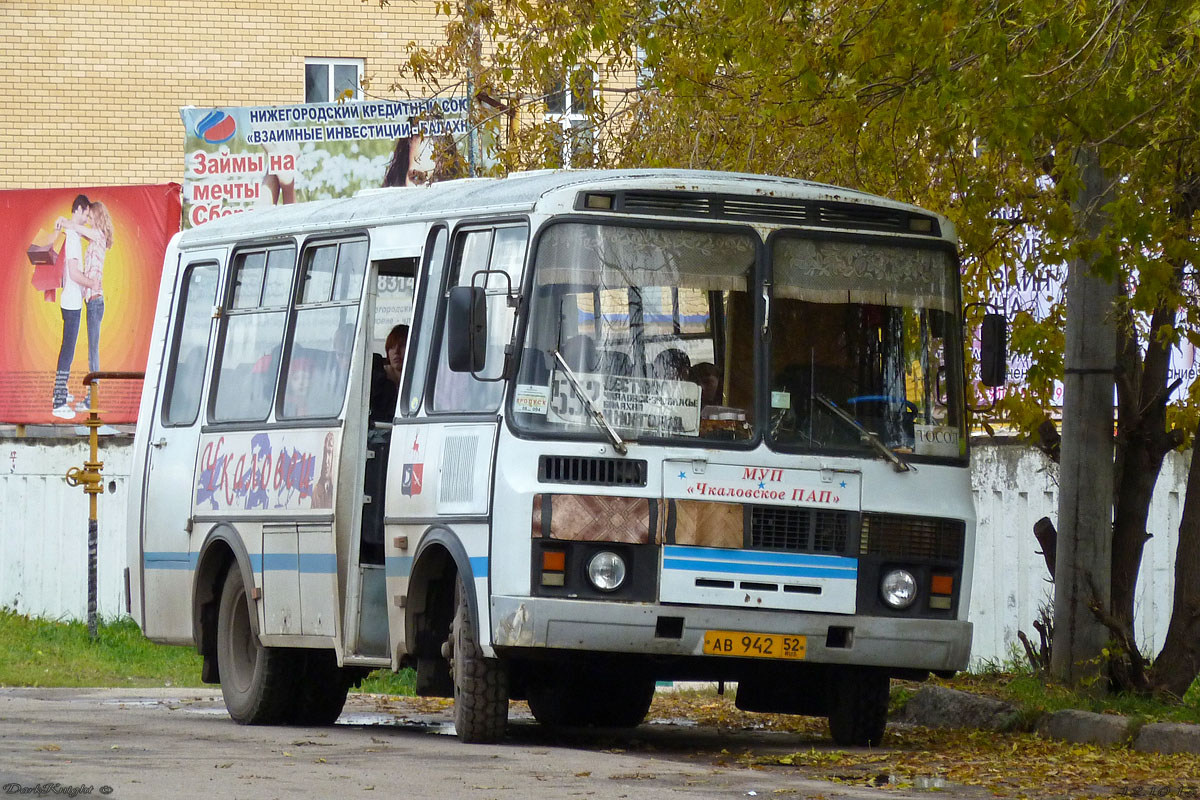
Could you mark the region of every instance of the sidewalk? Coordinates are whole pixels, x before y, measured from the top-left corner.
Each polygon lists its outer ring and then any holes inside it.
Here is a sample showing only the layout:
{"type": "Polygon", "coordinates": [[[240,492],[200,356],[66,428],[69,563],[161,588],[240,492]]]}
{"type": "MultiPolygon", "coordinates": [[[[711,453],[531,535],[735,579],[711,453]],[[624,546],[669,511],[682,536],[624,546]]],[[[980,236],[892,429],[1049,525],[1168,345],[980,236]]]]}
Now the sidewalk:
{"type": "Polygon", "coordinates": [[[1137,718],[1075,710],[1064,710],[1043,714],[1034,720],[1024,719],[1018,707],[996,699],[936,686],[928,686],[920,689],[891,721],[936,728],[972,728],[1001,731],[1031,730],[1044,737],[1082,744],[1127,747],[1137,751],[1167,754],[1180,753],[1200,754],[1200,725],[1177,723],[1143,723],[1137,718]]]}

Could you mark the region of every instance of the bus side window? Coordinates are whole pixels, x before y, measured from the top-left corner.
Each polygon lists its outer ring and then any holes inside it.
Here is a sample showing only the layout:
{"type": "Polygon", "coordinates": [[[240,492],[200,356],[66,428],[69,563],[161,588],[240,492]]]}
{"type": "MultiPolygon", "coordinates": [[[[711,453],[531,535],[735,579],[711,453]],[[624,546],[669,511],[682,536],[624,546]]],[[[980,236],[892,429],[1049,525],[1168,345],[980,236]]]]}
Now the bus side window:
{"type": "Polygon", "coordinates": [[[424,281],[420,288],[420,297],[415,304],[407,350],[408,365],[401,394],[403,400],[397,410],[403,416],[415,415],[420,408],[427,378],[430,352],[433,339],[432,333],[445,265],[448,235],[445,227],[439,227],[432,232],[426,247],[424,281]]]}
{"type": "Polygon", "coordinates": [[[190,267],[187,276],[183,281],[175,343],[172,351],[164,402],[164,423],[168,425],[191,425],[195,420],[198,413],[206,363],[208,357],[212,312],[216,299],[218,268],[216,264],[209,263],[190,267]]]}
{"type": "Polygon", "coordinates": [[[366,269],[367,242],[363,239],[320,243],[307,247],[302,255],[301,289],[284,378],[279,417],[288,419],[336,417],[341,410],[344,400],[354,342],[354,330],[358,314],[363,277],[366,269]]]}
{"type": "Polygon", "coordinates": [[[476,271],[489,269],[503,271],[510,277],[507,281],[501,275],[489,275],[486,284],[488,320],[486,364],[478,376],[449,370],[445,344],[445,333],[450,325],[461,324],[458,320],[444,320],[432,406],[434,411],[483,412],[495,410],[501,401],[502,385],[495,380],[501,376],[504,364],[504,349],[510,342],[515,314],[507,302],[506,288],[519,288],[528,232],[524,226],[508,226],[491,229],[466,231],[455,242],[454,285],[469,286],[476,271]]]}
{"type": "Polygon", "coordinates": [[[215,397],[212,403],[212,419],[216,422],[239,421],[261,421],[267,418],[273,398],[287,313],[287,292],[280,290],[279,286],[290,286],[295,259],[295,247],[287,245],[242,251],[235,255],[230,303],[223,320],[224,327],[220,347],[219,371],[215,379],[215,397]]]}

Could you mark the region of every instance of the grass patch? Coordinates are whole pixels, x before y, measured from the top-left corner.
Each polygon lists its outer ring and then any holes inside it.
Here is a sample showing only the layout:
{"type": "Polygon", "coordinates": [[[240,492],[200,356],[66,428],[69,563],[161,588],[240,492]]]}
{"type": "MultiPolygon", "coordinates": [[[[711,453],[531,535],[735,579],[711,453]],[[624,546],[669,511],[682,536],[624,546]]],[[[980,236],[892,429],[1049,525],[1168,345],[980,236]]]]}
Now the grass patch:
{"type": "Polygon", "coordinates": [[[989,670],[981,673],[962,673],[949,680],[935,680],[940,685],[973,693],[992,696],[1018,706],[1025,718],[1036,718],[1039,714],[1067,709],[1116,714],[1140,719],[1146,722],[1178,722],[1200,724],[1200,677],[1193,684],[1180,703],[1170,703],[1155,698],[1129,694],[1115,694],[1094,696],[1056,685],[1028,671],[1005,672],[989,670]]]}
{"type": "MultiPolygon", "coordinates": [[[[162,645],[148,641],[131,618],[99,621],[97,641],[89,640],[86,623],[79,621],[56,621],[24,616],[0,607],[0,687],[201,687],[201,657],[190,647],[162,645]]],[[[355,690],[378,694],[409,696],[414,695],[415,673],[409,668],[396,673],[382,668],[371,673],[355,690]]]]}
{"type": "Polygon", "coordinates": [[[158,645],[146,639],[134,621],[128,618],[98,622],[98,639],[90,641],[85,622],[61,622],[22,616],[8,609],[0,609],[0,686],[45,687],[146,687],[169,686],[200,687],[200,658],[192,648],[158,645]]]}
{"type": "Polygon", "coordinates": [[[379,669],[372,672],[353,690],[355,691],[377,694],[411,696],[415,695],[415,673],[413,669],[406,668],[394,673],[389,669],[379,669]]]}

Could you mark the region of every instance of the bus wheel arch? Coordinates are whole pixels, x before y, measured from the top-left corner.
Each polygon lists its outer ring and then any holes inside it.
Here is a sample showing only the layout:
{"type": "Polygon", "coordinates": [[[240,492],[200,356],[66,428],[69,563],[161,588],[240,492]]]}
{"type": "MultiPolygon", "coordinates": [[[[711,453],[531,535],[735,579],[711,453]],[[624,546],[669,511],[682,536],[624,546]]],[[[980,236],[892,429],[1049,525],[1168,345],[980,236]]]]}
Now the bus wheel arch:
{"type": "MultiPolygon", "coordinates": [[[[193,637],[198,652],[203,658],[201,680],[206,683],[219,683],[219,668],[217,650],[217,625],[222,593],[228,572],[233,567],[241,572],[244,586],[255,587],[249,556],[237,531],[223,524],[210,531],[199,551],[193,579],[191,608],[193,637]]],[[[257,607],[251,590],[247,595],[252,611],[249,615],[249,623],[254,637],[259,635],[257,607]]]]}
{"type": "Polygon", "coordinates": [[[449,638],[455,611],[455,583],[459,574],[465,574],[474,603],[474,581],[470,569],[470,562],[465,549],[454,532],[441,526],[430,529],[423,535],[414,557],[408,585],[404,625],[409,654],[415,659],[416,677],[416,694],[424,696],[453,697],[449,660],[443,646],[449,638]]]}

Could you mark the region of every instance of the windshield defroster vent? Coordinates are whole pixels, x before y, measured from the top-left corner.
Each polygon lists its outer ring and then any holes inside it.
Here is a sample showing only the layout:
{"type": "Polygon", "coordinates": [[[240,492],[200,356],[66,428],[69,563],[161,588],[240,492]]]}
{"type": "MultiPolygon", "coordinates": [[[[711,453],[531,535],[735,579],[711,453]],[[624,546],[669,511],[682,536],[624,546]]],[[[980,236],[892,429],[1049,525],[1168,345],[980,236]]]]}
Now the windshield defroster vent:
{"type": "Polygon", "coordinates": [[[559,483],[606,486],[632,486],[645,487],[647,482],[647,462],[642,460],[565,456],[554,456],[542,455],[539,460],[538,480],[543,483],[559,483]]]}

